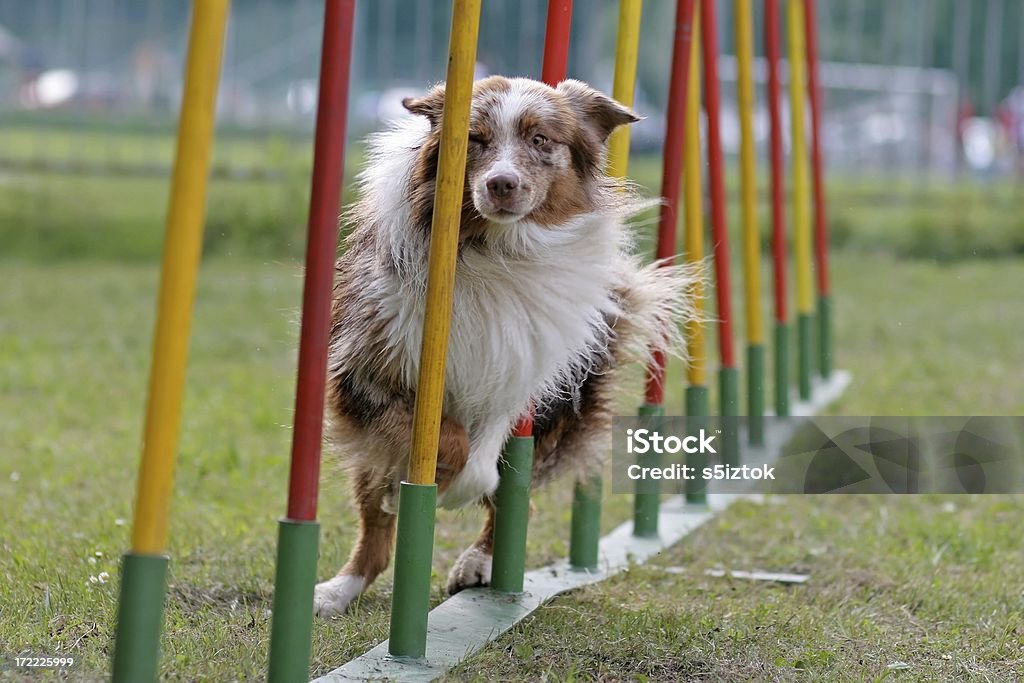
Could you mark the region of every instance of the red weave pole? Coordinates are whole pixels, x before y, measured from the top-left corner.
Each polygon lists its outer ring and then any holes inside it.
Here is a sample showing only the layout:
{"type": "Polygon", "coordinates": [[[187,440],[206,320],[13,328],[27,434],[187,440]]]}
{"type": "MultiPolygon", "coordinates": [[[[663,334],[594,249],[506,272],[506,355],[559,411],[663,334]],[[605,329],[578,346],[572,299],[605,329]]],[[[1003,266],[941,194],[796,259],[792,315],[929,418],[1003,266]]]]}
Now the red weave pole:
{"type": "MultiPolygon", "coordinates": [[[[666,118],[666,134],[663,155],[663,171],[661,193],[663,200],[660,210],[657,247],[655,257],[668,265],[676,252],[677,221],[683,161],[685,112],[692,41],[692,25],[695,0],[677,0],[674,39],[666,118]]],[[[650,405],[661,405],[664,400],[664,386],[666,359],[664,352],[656,351],[647,371],[645,402],[650,405]]]]}
{"type": "Polygon", "coordinates": [[[820,126],[821,112],[821,91],[818,76],[818,34],[815,0],[804,0],[805,12],[805,26],[808,85],[810,100],[812,143],[811,155],[815,217],[815,244],[817,264],[817,282],[820,295],[827,296],[829,289],[828,262],[828,231],[822,167],[820,126]]]}
{"type": "MultiPolygon", "coordinates": [[[[545,31],[545,43],[542,70],[542,81],[553,87],[566,78],[568,61],[572,11],[572,0],[549,0],[545,31]]],[[[513,437],[531,437],[533,433],[532,405],[529,414],[519,419],[513,430],[513,437]]]]}
{"type": "Polygon", "coordinates": [[[337,222],[343,173],[344,150],[355,0],[326,0],[319,82],[319,93],[309,215],[302,317],[287,515],[288,519],[312,521],[316,519],[331,302],[337,241],[337,222]]]}
{"type": "Polygon", "coordinates": [[[705,104],[708,122],[707,134],[713,251],[716,276],[716,299],[718,308],[720,361],[723,368],[734,368],[735,364],[731,308],[731,292],[729,270],[729,257],[724,180],[724,164],[721,146],[720,115],[720,93],[717,69],[718,48],[717,43],[717,22],[714,0],[702,0],[700,4],[702,57],[704,78],[705,104]]]}
{"type": "Polygon", "coordinates": [[[549,0],[547,11],[544,53],[542,71],[542,81],[553,87],[566,78],[568,61],[572,11],[572,0],[549,0]]]}
{"type": "Polygon", "coordinates": [[[784,168],[780,98],[779,64],[781,51],[779,6],[777,0],[764,0],[765,48],[768,71],[768,97],[770,120],[771,209],[772,219],[772,243],[774,280],[775,318],[778,323],[788,322],[786,262],[786,229],[784,219],[784,168]]]}

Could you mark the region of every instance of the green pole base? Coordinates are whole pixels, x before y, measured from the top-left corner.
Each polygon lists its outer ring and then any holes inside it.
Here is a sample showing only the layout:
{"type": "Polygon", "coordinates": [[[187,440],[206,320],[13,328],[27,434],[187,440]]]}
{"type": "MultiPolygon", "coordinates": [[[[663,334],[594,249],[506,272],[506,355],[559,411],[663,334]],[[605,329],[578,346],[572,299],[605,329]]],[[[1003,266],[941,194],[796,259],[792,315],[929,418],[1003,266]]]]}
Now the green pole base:
{"type": "MultiPolygon", "coordinates": [[[[702,428],[706,428],[709,402],[707,386],[697,385],[691,385],[686,388],[685,397],[687,435],[697,435],[702,428]]],[[[685,498],[687,503],[698,504],[706,504],[706,491],[704,482],[699,479],[688,479],[685,483],[685,498]]],[[[703,467],[699,462],[704,456],[687,455],[687,465],[703,467]]]]}
{"type": "MultiPolygon", "coordinates": [[[[634,498],[634,515],[633,536],[646,538],[658,536],[658,529],[660,498],[660,488],[658,480],[648,479],[637,480],[634,498]]],[[[664,414],[663,405],[645,404],[638,408],[638,416],[642,418],[658,418],[664,414]]],[[[643,467],[659,467],[661,462],[658,454],[652,452],[638,456],[637,464],[643,467]]]]}
{"type": "Polygon", "coordinates": [[[494,551],[492,565],[491,587],[497,591],[509,593],[522,593],[524,583],[524,574],[530,503],[530,490],[534,442],[532,437],[512,437],[507,443],[499,465],[500,481],[495,496],[494,551]]]}
{"type": "Polygon", "coordinates": [[[833,367],[832,350],[832,326],[831,303],[829,296],[823,295],[818,298],[818,329],[819,371],[821,378],[828,380],[831,376],[833,367]]]}
{"type": "MultiPolygon", "coordinates": [[[[738,419],[740,402],[739,373],[737,368],[722,367],[719,372],[721,415],[722,446],[719,456],[721,464],[738,465],[741,460],[740,452],[739,423],[738,419]]],[[[699,453],[696,458],[700,463],[701,469],[706,465],[707,457],[699,453]]]]}
{"type": "Polygon", "coordinates": [[[585,481],[577,481],[574,488],[574,496],[572,506],[572,513],[569,560],[571,568],[575,570],[594,570],[598,568],[599,550],[602,484],[601,475],[596,475],[585,481]]]}
{"type": "Polygon", "coordinates": [[[400,488],[394,577],[389,642],[389,654],[398,657],[422,658],[425,654],[427,623],[429,608],[431,567],[436,509],[437,484],[420,485],[402,481],[400,488]]]}
{"type": "Polygon", "coordinates": [[[790,413],[790,398],[789,341],[790,333],[788,324],[776,322],[775,331],[774,368],[774,396],[775,414],[779,417],[788,417],[790,413]]]}
{"type": "Polygon", "coordinates": [[[303,681],[309,679],[313,612],[313,601],[318,555],[319,524],[315,521],[281,519],[279,523],[268,674],[269,683],[287,683],[291,681],[303,681]]]}
{"type": "Polygon", "coordinates": [[[764,384],[765,380],[765,347],[760,344],[750,344],[748,348],[748,412],[748,419],[747,423],[749,443],[754,446],[760,446],[764,445],[765,411],[764,384]]]}
{"type": "Polygon", "coordinates": [[[798,386],[800,399],[807,402],[811,397],[812,339],[814,319],[811,313],[799,313],[798,318],[798,386]]]}
{"type": "Polygon", "coordinates": [[[143,555],[129,552],[123,555],[118,616],[114,647],[112,681],[116,683],[143,683],[157,680],[162,616],[169,559],[166,555],[143,555]]]}

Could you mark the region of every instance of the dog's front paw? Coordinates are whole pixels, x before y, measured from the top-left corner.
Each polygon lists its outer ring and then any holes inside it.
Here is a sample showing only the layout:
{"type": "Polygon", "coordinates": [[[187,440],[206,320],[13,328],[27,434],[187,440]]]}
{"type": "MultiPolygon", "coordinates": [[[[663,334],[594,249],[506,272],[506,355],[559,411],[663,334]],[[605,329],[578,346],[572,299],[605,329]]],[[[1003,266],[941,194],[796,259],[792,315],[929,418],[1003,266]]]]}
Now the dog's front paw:
{"type": "Polygon", "coordinates": [[[316,615],[326,618],[343,614],[365,587],[365,580],[358,576],[342,574],[322,583],[317,584],[314,591],[314,611],[316,615]]]}
{"type": "Polygon", "coordinates": [[[452,595],[466,588],[477,586],[486,586],[490,583],[492,567],[492,555],[486,552],[476,545],[462,552],[449,573],[447,584],[447,592],[452,595]]]}

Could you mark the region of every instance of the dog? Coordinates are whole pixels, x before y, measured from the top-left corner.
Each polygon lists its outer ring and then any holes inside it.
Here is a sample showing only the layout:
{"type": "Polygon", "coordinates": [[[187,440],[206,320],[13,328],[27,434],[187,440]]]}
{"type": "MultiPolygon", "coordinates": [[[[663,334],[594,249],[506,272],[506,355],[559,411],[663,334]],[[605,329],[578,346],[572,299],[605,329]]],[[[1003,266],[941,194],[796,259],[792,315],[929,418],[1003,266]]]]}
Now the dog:
{"type": "MultiPolygon", "coordinates": [[[[692,317],[692,270],[659,262],[644,267],[635,255],[626,220],[648,206],[626,182],[606,175],[607,141],[614,129],[640,120],[633,111],[582,82],[567,79],[554,87],[529,79],[492,76],[474,83],[436,477],[439,507],[455,508],[480,501],[488,519],[475,543],[460,555],[447,580],[448,593],[490,582],[495,491],[502,448],[519,418],[535,408],[532,484],[539,485],[562,473],[586,474],[599,465],[610,446],[611,401],[621,366],[631,361],[648,361],[654,353],[682,353],[682,325],[692,317]]],[[[420,356],[429,245],[445,92],[443,84],[402,103],[411,114],[369,139],[369,160],[359,179],[359,198],[347,217],[351,229],[336,268],[328,368],[326,432],[348,473],[359,518],[358,536],[347,563],[334,578],[315,586],[315,611],[323,617],[341,614],[388,564],[394,544],[396,495],[407,468],[420,356]]]]}

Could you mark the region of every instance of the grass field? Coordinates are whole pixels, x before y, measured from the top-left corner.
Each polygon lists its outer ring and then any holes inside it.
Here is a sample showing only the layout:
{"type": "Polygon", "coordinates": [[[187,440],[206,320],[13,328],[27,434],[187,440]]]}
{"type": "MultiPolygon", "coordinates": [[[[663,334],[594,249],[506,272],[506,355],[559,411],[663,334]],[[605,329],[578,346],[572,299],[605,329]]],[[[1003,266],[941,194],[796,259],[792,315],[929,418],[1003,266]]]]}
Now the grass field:
{"type": "MultiPolygon", "coordinates": [[[[49,132],[41,145],[47,153],[36,157],[30,140],[16,127],[0,128],[0,243],[4,255],[46,261],[86,258],[141,261],[159,258],[167,179],[152,172],[108,168],[101,153],[113,146],[141,159],[151,152],[156,163],[164,163],[169,154],[169,140],[147,138],[138,133],[96,134],[49,132]],[[58,162],[80,158],[81,168],[73,172],[58,162]],[[56,159],[55,168],[46,169],[50,155],[56,159]],[[158,155],[143,142],[164,150],[158,155]]],[[[829,196],[831,242],[835,248],[871,255],[881,253],[947,262],[975,258],[995,259],[1024,256],[1024,184],[994,181],[954,183],[945,178],[926,182],[893,177],[867,178],[847,176],[830,179],[829,196]]],[[[302,256],[309,175],[308,149],[278,137],[256,138],[229,137],[218,141],[226,160],[211,184],[204,252],[209,256],[292,258],[302,256]],[[255,158],[270,177],[234,177],[230,168],[247,169],[255,158]]],[[[654,193],[660,188],[660,163],[655,156],[644,155],[632,160],[631,177],[654,193]]],[[[759,208],[762,243],[767,250],[770,225],[766,182],[763,169],[759,208]]],[[[362,148],[354,143],[349,149],[347,179],[352,181],[361,161],[362,148]]],[[[733,240],[739,240],[738,205],[731,205],[733,240]]],[[[734,201],[738,196],[736,176],[727,177],[728,195],[734,201]]]]}
{"type": "MultiPolygon", "coordinates": [[[[1024,540],[1024,499],[1017,497],[830,497],[775,497],[765,505],[739,504],[645,568],[554,601],[449,676],[450,680],[1012,680],[1024,677],[1024,540]],[[795,588],[706,577],[707,567],[810,572],[811,582],[795,588]]],[[[146,387],[166,183],[163,178],[24,172],[0,174],[0,501],[0,655],[61,652],[81,658],[74,679],[101,680],[108,669],[120,554],[127,548],[146,387]]],[[[218,179],[211,186],[204,261],[196,309],[172,516],[170,584],[161,663],[168,680],[260,680],[265,667],[277,519],[284,509],[294,378],[308,160],[303,152],[264,140],[238,138],[218,153],[218,164],[269,165],[279,172],[275,182],[218,179]]],[[[854,383],[832,411],[849,415],[1024,414],[1024,258],[1024,212],[1019,187],[835,181],[831,188],[837,365],[853,371],[854,383]]],[[[391,586],[388,574],[344,617],[314,624],[314,672],[331,670],[386,637],[391,586]]],[[[57,130],[43,145],[46,158],[129,162],[169,158],[168,140],[133,132],[89,136],[82,145],[57,130]]],[[[354,524],[342,475],[328,462],[323,476],[320,577],[332,576],[347,555],[354,524]]],[[[529,541],[529,566],[543,566],[567,553],[569,483],[539,493],[529,541]]],[[[439,514],[432,599],[438,602],[448,565],[477,532],[478,510],[439,514]]],[[[32,160],[40,151],[15,125],[0,132],[7,160],[32,160]]],[[[628,517],[631,498],[607,494],[603,522],[606,531],[628,517]]],[[[648,188],[657,185],[657,162],[641,157],[633,165],[634,176],[648,188]]],[[[672,366],[668,410],[682,411],[681,369],[672,366]]],[[[632,413],[640,391],[637,372],[636,395],[621,396],[620,412],[632,413]]],[[[0,665],[0,680],[21,680],[0,665]]]]}
{"type": "MultiPolygon", "coordinates": [[[[557,600],[452,675],[453,680],[538,679],[764,679],[877,678],[1007,680],[1024,669],[1024,625],[1021,621],[1024,502],[1017,498],[790,498],[781,498],[765,509],[742,504],[678,546],[656,564],[684,567],[682,574],[666,574],[654,566],[557,600]],[[791,588],[707,578],[701,571],[709,566],[811,572],[809,585],[791,588]]],[[[118,560],[128,541],[157,273],[154,265],[77,262],[42,264],[8,260],[0,303],[0,497],[6,505],[0,524],[0,653],[65,651],[81,658],[86,680],[100,678],[107,667],[117,591],[118,560]]],[[[214,260],[204,263],[196,311],[172,519],[172,570],[163,644],[163,669],[174,680],[251,680],[260,678],[266,654],[276,521],[284,506],[300,271],[293,263],[214,260]]],[[[838,364],[854,372],[855,382],[835,410],[848,414],[1011,414],[1024,412],[1024,306],[1024,261],[1012,260],[938,264],[837,254],[835,258],[838,364]]],[[[317,673],[332,669],[386,636],[390,578],[370,590],[353,614],[315,626],[314,665],[317,673]]],[[[323,479],[321,576],[328,577],[341,564],[351,541],[353,520],[341,476],[329,466],[323,479]]],[[[568,485],[543,492],[530,533],[529,564],[538,567],[566,553],[568,485]]],[[[433,598],[438,601],[448,564],[475,533],[479,514],[440,513],[433,598]]],[[[607,496],[605,528],[625,519],[632,503],[627,496],[607,496]]],[[[622,411],[633,410],[634,398],[623,397],[622,411]]]]}

